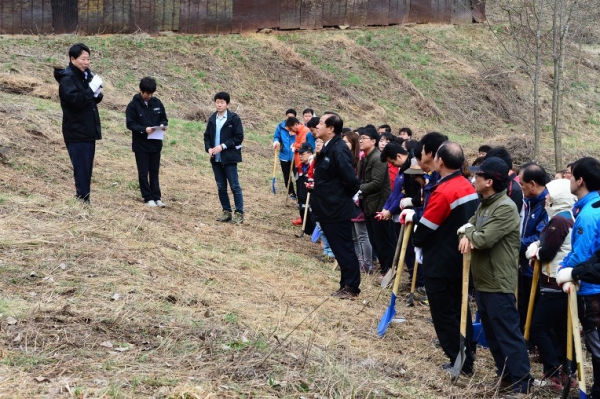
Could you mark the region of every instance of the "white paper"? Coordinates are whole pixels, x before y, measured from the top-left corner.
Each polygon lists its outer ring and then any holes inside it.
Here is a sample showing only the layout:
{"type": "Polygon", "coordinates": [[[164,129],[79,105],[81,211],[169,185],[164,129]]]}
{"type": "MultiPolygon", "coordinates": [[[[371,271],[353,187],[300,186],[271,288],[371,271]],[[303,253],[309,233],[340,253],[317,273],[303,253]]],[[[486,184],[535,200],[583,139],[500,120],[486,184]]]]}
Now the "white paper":
{"type": "Polygon", "coordinates": [[[163,126],[153,126],[154,132],[149,134],[148,135],[148,139],[150,139],[163,140],[165,131],[165,127],[163,126]]]}

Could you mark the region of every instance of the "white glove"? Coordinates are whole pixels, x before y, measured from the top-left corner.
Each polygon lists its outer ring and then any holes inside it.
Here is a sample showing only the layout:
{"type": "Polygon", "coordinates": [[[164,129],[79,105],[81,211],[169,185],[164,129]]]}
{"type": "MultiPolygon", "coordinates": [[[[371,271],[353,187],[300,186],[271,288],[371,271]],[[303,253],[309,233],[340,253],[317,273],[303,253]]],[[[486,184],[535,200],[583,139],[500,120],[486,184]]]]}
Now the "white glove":
{"type": "Polygon", "coordinates": [[[412,198],[409,197],[403,198],[400,200],[400,207],[403,211],[404,208],[410,207],[408,208],[413,207],[412,198]]]}
{"type": "Polygon", "coordinates": [[[89,87],[93,90],[91,91],[95,92],[100,88],[102,87],[103,83],[103,82],[102,78],[98,75],[94,75],[94,76],[90,82],[89,83],[89,87]]]}
{"type": "Polygon", "coordinates": [[[98,88],[94,93],[94,97],[97,98],[101,92],[101,88],[98,88]]]}
{"type": "Polygon", "coordinates": [[[464,234],[468,228],[475,227],[470,223],[466,223],[457,230],[457,235],[464,234]]]}
{"type": "Polygon", "coordinates": [[[415,211],[410,209],[406,209],[401,212],[400,217],[400,223],[402,224],[411,223],[415,222],[412,220],[414,219],[415,211]]]}
{"type": "Polygon", "coordinates": [[[354,203],[355,202],[356,203],[359,199],[359,194],[361,193],[360,189],[353,197],[352,199],[354,203]]]}
{"type": "Polygon", "coordinates": [[[567,282],[563,284],[562,283],[562,288],[564,292],[568,294],[569,293],[571,289],[576,289],[576,285],[575,285],[571,282],[567,282]]]}
{"type": "Polygon", "coordinates": [[[562,284],[573,281],[572,274],[572,268],[563,268],[558,271],[558,272],[556,276],[556,281],[559,285],[562,284]]]}
{"type": "Polygon", "coordinates": [[[527,259],[538,259],[538,255],[540,247],[538,242],[537,241],[530,244],[527,249],[525,255],[527,259]]]}
{"type": "Polygon", "coordinates": [[[273,144],[273,149],[278,149],[280,145],[281,144],[277,141],[274,141],[273,144]]]}
{"type": "Polygon", "coordinates": [[[421,264],[423,263],[423,257],[422,248],[416,247],[414,247],[415,254],[415,258],[418,263],[421,264]]]}

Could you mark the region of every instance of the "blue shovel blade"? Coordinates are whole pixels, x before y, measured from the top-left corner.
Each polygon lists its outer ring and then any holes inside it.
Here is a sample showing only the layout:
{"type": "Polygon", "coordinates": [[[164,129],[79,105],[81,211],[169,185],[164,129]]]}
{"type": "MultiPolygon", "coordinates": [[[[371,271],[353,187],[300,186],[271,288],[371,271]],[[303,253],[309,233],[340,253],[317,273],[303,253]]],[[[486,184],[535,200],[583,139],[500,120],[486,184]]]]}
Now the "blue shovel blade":
{"type": "Polygon", "coordinates": [[[582,391],[581,389],[579,392],[579,395],[580,399],[588,399],[589,397],[586,392],[582,391]]]}
{"type": "Polygon", "coordinates": [[[320,235],[320,231],[318,227],[315,227],[311,236],[311,240],[314,244],[315,243],[318,241],[320,235]]]}
{"type": "Polygon", "coordinates": [[[390,304],[380,321],[378,327],[378,333],[379,337],[382,337],[386,331],[388,326],[393,319],[396,314],[395,308],[396,296],[392,291],[390,304]]]}
{"type": "Polygon", "coordinates": [[[272,180],[272,190],[273,194],[276,194],[276,180],[275,176],[272,180]]]}

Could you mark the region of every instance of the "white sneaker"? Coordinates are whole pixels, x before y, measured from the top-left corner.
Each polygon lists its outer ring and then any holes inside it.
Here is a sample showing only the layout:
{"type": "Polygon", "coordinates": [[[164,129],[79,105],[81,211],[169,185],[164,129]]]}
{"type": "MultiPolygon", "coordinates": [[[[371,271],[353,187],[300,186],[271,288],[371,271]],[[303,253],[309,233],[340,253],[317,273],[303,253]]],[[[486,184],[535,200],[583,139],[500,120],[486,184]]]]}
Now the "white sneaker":
{"type": "Polygon", "coordinates": [[[167,206],[165,203],[160,200],[156,200],[155,202],[156,206],[160,207],[164,207],[163,208],[167,206]]]}
{"type": "Polygon", "coordinates": [[[148,201],[144,203],[149,207],[156,207],[157,205],[157,203],[155,201],[151,200],[148,201]]]}

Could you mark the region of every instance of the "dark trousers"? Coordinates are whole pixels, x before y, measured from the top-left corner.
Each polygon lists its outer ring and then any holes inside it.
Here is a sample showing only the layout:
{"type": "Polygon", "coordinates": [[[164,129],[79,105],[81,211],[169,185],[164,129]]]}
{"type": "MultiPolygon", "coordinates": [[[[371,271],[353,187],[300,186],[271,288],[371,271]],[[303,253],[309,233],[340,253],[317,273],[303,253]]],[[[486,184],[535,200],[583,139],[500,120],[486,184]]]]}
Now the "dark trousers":
{"type": "MultiPolygon", "coordinates": [[[[442,348],[453,365],[460,350],[460,325],[462,294],[462,283],[461,279],[451,279],[431,278],[425,277],[425,284],[426,291],[429,302],[429,306],[435,331],[442,348]]],[[[466,359],[462,369],[463,372],[470,373],[473,371],[473,365],[475,357],[476,343],[473,339],[473,331],[470,310],[468,306],[467,311],[467,327],[465,344],[466,346],[466,359]]]]}
{"type": "MultiPolygon", "coordinates": [[[[521,332],[524,332],[524,328],[526,321],[527,314],[532,283],[532,276],[526,276],[519,272],[518,279],[518,294],[517,305],[520,318],[519,323],[521,332]]],[[[536,298],[538,298],[539,290],[536,294],[536,298]]],[[[534,306],[535,309],[535,303],[534,306]]]]}
{"type": "Polygon", "coordinates": [[[592,357],[593,376],[594,380],[591,392],[593,398],[600,398],[600,336],[599,332],[600,324],[600,294],[592,295],[578,296],[578,309],[579,319],[582,325],[587,351],[591,353],[592,357]]]}
{"type": "Polygon", "coordinates": [[[235,212],[244,213],[244,209],[242,189],[239,183],[237,168],[237,164],[235,163],[224,164],[220,162],[212,162],[212,166],[218,190],[218,196],[223,210],[226,211],[231,212],[232,210],[229,197],[227,190],[227,184],[229,183],[233,195],[235,207],[235,212]]]}
{"type": "Polygon", "coordinates": [[[145,153],[147,152],[135,152],[135,156],[138,173],[138,178],[141,194],[145,202],[160,200],[161,198],[161,192],[159,182],[159,169],[161,156],[161,152],[145,153]]]}
{"type": "Polygon", "coordinates": [[[67,150],[73,167],[76,192],[76,197],[87,202],[90,202],[91,182],[95,152],[95,141],[88,142],[66,143],[67,150]]]}
{"type": "Polygon", "coordinates": [[[354,249],[352,233],[353,226],[351,220],[346,221],[334,222],[320,221],[321,228],[327,239],[341,270],[340,288],[348,287],[353,292],[360,293],[360,272],[358,259],[354,249]]]}
{"type": "Polygon", "coordinates": [[[370,242],[374,253],[376,253],[381,265],[381,274],[385,274],[392,266],[397,240],[393,220],[376,220],[374,215],[365,216],[365,221],[370,242]]]}
{"type": "Polygon", "coordinates": [[[295,192],[293,178],[290,181],[290,174],[292,171],[292,167],[293,161],[289,162],[290,161],[281,161],[280,159],[280,163],[283,174],[283,176],[288,193],[288,194],[292,194],[295,195],[295,192]]]}
{"type": "Polygon", "coordinates": [[[514,391],[527,393],[533,380],[530,374],[530,364],[525,341],[519,327],[519,315],[515,305],[515,294],[482,292],[476,291],[476,299],[481,320],[488,344],[497,369],[497,374],[512,383],[514,391]]]}
{"type": "Polygon", "coordinates": [[[566,293],[560,292],[549,292],[541,291],[535,307],[530,330],[530,337],[531,343],[537,347],[539,355],[543,363],[544,377],[554,376],[559,370],[561,365],[565,364],[566,359],[567,331],[567,318],[568,298],[566,293]]]}

